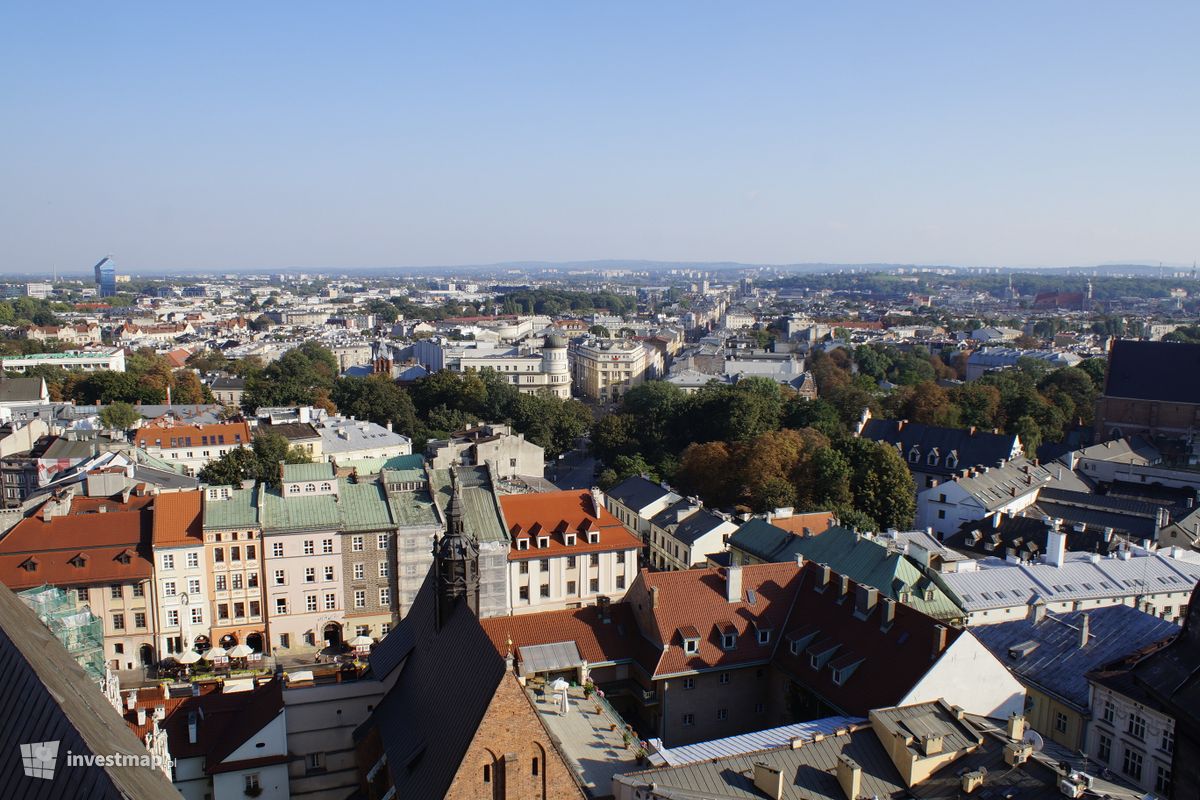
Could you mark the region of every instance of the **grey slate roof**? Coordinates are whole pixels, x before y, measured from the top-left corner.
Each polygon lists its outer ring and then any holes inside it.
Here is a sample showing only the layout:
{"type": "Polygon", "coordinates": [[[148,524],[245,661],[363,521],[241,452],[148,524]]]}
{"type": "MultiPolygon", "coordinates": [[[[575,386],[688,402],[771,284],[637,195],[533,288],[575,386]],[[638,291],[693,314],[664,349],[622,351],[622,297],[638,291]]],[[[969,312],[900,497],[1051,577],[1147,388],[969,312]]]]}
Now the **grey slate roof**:
{"type": "Polygon", "coordinates": [[[755,518],[746,522],[730,535],[728,542],[730,549],[735,548],[754,557],[768,562],[779,561],[792,557],[793,553],[784,554],[793,544],[797,536],[772,524],[761,518],[755,518]]]}
{"type": "Polygon", "coordinates": [[[44,381],[41,377],[5,377],[0,383],[0,404],[18,402],[33,402],[42,399],[42,389],[44,381]]]}
{"type": "Polygon", "coordinates": [[[911,469],[934,474],[951,475],[964,468],[979,465],[993,467],[1012,457],[1017,437],[1011,434],[999,434],[915,423],[899,420],[869,419],[863,427],[860,437],[899,447],[899,452],[911,469]],[[919,455],[917,463],[909,463],[909,454],[915,446],[919,455]],[[928,464],[928,457],[936,449],[938,458],[934,464],[928,464]],[[947,458],[953,453],[957,458],[954,466],[946,466],[947,458]]]}
{"type": "Polygon", "coordinates": [[[1178,634],[1178,626],[1128,606],[1116,605],[1060,614],[1048,614],[1039,622],[1030,619],[973,627],[972,631],[980,642],[1023,681],[1041,687],[1083,711],[1087,709],[1089,692],[1086,674],[1143,647],[1178,634]],[[1087,645],[1080,648],[1081,630],[1085,614],[1088,619],[1089,636],[1087,645]],[[1019,645],[1036,644],[1032,651],[1024,654],[1019,645]]]}
{"type": "Polygon", "coordinates": [[[615,499],[628,508],[636,510],[644,508],[670,493],[670,490],[664,488],[660,485],[640,476],[631,476],[607,491],[607,495],[615,499]]]}
{"type": "Polygon", "coordinates": [[[1200,344],[1127,340],[1116,340],[1109,353],[1109,363],[1104,391],[1105,396],[1168,402],[1200,404],[1200,344]]]}
{"type": "Polygon", "coordinates": [[[160,770],[141,767],[82,767],[65,765],[67,751],[82,755],[118,753],[141,756],[148,753],[98,687],[39,620],[9,589],[0,585],[0,676],[0,705],[5,711],[4,725],[0,725],[0,791],[7,797],[25,797],[52,800],[71,798],[147,800],[180,796],[168,779],[160,770]],[[20,744],[58,741],[57,763],[51,780],[25,776],[20,755],[20,744]]]}

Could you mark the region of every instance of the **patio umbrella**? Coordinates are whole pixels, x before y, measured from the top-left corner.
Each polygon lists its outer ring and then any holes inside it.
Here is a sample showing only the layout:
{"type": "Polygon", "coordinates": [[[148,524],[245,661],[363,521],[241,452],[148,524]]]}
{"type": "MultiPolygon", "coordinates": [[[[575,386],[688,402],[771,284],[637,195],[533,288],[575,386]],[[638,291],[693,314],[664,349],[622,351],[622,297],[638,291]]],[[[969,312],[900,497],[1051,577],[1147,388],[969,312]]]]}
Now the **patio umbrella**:
{"type": "Polygon", "coordinates": [[[550,686],[551,690],[556,691],[562,691],[569,688],[569,683],[565,680],[561,678],[558,678],[552,682],[550,686]]]}
{"type": "Polygon", "coordinates": [[[349,640],[347,644],[353,647],[359,648],[364,647],[369,647],[375,642],[370,636],[360,635],[349,640]]]}
{"type": "Polygon", "coordinates": [[[181,655],[178,660],[181,664],[193,664],[201,659],[201,655],[193,649],[190,649],[181,655]]]}
{"type": "Polygon", "coordinates": [[[214,647],[207,651],[203,656],[204,659],[208,661],[212,661],[217,658],[222,658],[227,656],[227,652],[224,648],[217,646],[219,647],[214,647]]]}
{"type": "Polygon", "coordinates": [[[239,644],[230,649],[228,652],[229,657],[236,658],[247,658],[254,652],[250,647],[244,644],[239,644]]]}

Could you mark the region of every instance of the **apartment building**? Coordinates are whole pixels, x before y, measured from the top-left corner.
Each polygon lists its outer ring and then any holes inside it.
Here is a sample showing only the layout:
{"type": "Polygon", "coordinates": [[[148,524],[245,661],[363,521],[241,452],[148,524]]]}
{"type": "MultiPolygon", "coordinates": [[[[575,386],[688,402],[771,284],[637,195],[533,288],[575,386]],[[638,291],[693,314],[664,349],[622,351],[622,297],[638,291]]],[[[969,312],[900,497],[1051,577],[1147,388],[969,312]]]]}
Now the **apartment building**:
{"type": "Polygon", "coordinates": [[[260,516],[261,487],[252,484],[246,487],[216,486],[205,487],[202,523],[204,542],[204,559],[211,573],[213,584],[210,607],[212,641],[227,649],[243,643],[256,653],[270,653],[265,589],[267,568],[260,516]]]}
{"type": "Polygon", "coordinates": [[[25,330],[26,338],[39,341],[47,341],[52,340],[75,346],[83,346],[102,343],[102,337],[99,325],[92,323],[80,323],[75,325],[53,326],[33,326],[25,330]]]}
{"type": "Polygon", "coordinates": [[[434,540],[445,528],[445,522],[439,515],[429,488],[429,481],[425,468],[415,466],[403,469],[384,469],[379,478],[385,489],[388,506],[396,531],[394,550],[395,575],[394,612],[398,618],[407,615],[431,565],[434,540]]]}
{"type": "Polygon", "coordinates": [[[546,393],[566,400],[571,394],[571,373],[567,355],[567,339],[558,335],[546,336],[541,352],[524,352],[516,348],[501,352],[481,352],[477,354],[470,349],[464,349],[456,356],[446,355],[447,368],[455,371],[474,372],[490,369],[498,373],[522,392],[528,394],[546,393]]]}
{"type": "Polygon", "coordinates": [[[657,569],[672,570],[682,570],[706,563],[708,555],[724,551],[727,538],[737,531],[738,525],[725,515],[704,509],[701,502],[694,498],[683,498],[650,518],[649,544],[650,564],[657,569]]]}
{"type": "Polygon", "coordinates": [[[199,490],[161,494],[154,503],[152,536],[154,567],[154,580],[158,613],[156,628],[158,641],[157,650],[164,656],[177,656],[192,647],[203,653],[212,643],[212,568],[205,551],[203,531],[202,494],[199,490]]]}
{"type": "Polygon", "coordinates": [[[635,576],[641,540],[629,531],[606,509],[598,492],[584,490],[501,496],[499,500],[513,543],[508,555],[508,572],[512,612],[518,614],[536,611],[578,607],[595,602],[599,596],[621,598],[635,576]]]}
{"type": "Polygon", "coordinates": [[[51,366],[87,372],[102,371],[125,372],[125,352],[124,348],[97,348],[93,350],[77,350],[58,353],[43,353],[0,357],[0,370],[22,373],[31,368],[41,366],[51,366]]]}
{"type": "Polygon", "coordinates": [[[380,482],[353,483],[340,481],[337,501],[342,518],[342,572],[345,586],[344,613],[347,628],[346,639],[361,635],[380,638],[388,633],[397,620],[397,591],[396,529],[386,491],[380,482]]]}
{"type": "Polygon", "coordinates": [[[616,402],[630,389],[645,382],[648,361],[646,348],[638,341],[627,339],[606,339],[588,338],[573,345],[570,352],[573,388],[577,394],[588,399],[602,403],[616,402]]]}
{"type": "Polygon", "coordinates": [[[16,524],[0,541],[0,581],[15,591],[48,585],[73,593],[80,608],[88,607],[103,623],[105,661],[112,670],[127,670],[156,663],[159,658],[155,638],[155,596],[151,555],[152,520],[150,507],[155,497],[148,494],[125,493],[114,496],[80,496],[72,488],[54,495],[32,514],[16,524]]]}
{"type": "Polygon", "coordinates": [[[277,654],[303,653],[341,644],[344,638],[345,615],[341,526],[342,520],[337,504],[339,485],[330,463],[283,465],[281,492],[260,489],[260,516],[267,561],[267,605],[271,628],[271,646],[277,654]]]}
{"type": "Polygon", "coordinates": [[[163,421],[151,423],[137,430],[134,435],[134,445],[152,456],[183,467],[188,475],[195,475],[210,462],[221,457],[233,449],[249,445],[251,441],[250,429],[245,421],[211,424],[176,425],[163,421]]]}
{"type": "Polygon", "coordinates": [[[526,440],[524,434],[514,434],[509,425],[476,424],[455,432],[446,440],[431,440],[425,448],[433,469],[445,469],[456,465],[490,466],[496,478],[503,479],[521,475],[541,477],[545,470],[544,448],[526,440]]]}

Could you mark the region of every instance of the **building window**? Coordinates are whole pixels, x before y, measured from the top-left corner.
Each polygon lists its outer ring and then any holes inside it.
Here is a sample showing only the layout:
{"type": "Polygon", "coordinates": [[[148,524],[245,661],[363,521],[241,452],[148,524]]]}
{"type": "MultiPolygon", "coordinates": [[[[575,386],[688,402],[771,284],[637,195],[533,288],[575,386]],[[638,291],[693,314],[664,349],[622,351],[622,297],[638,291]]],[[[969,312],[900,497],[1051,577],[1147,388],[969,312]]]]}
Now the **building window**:
{"type": "Polygon", "coordinates": [[[274,585],[285,585],[285,571],[281,569],[274,570],[274,585]]]}
{"type": "Polygon", "coordinates": [[[364,564],[360,563],[355,563],[353,566],[353,579],[358,580],[365,579],[365,571],[364,564]]]}
{"type": "Polygon", "coordinates": [[[577,585],[576,581],[572,580],[567,582],[566,594],[571,595],[575,595],[577,590],[577,585]]]}
{"type": "Polygon", "coordinates": [[[110,594],[112,599],[121,599],[122,595],[122,590],[120,585],[114,585],[110,587],[110,594]]]}
{"type": "Polygon", "coordinates": [[[167,623],[169,627],[177,627],[179,624],[179,612],[175,609],[167,609],[167,623]]]}
{"type": "Polygon", "coordinates": [[[193,607],[191,610],[191,622],[194,624],[202,624],[203,620],[203,613],[201,608],[197,607],[193,607]]]}
{"type": "Polygon", "coordinates": [[[1054,724],[1055,730],[1061,733],[1067,733],[1068,721],[1067,715],[1061,712],[1055,712],[1055,719],[1054,724]]]}
{"type": "Polygon", "coordinates": [[[215,591],[226,591],[227,587],[227,576],[224,574],[217,574],[214,578],[215,591]]]}
{"type": "Polygon", "coordinates": [[[1124,756],[1122,766],[1122,770],[1127,776],[1136,781],[1140,781],[1142,776],[1143,756],[1136,751],[1126,747],[1124,751],[1124,756]]]}
{"type": "Polygon", "coordinates": [[[589,582],[589,586],[590,592],[594,594],[599,592],[599,578],[592,578],[589,582]]]}
{"type": "Polygon", "coordinates": [[[334,567],[330,565],[324,568],[323,580],[328,582],[334,580],[334,567]]]}
{"type": "Polygon", "coordinates": [[[168,597],[172,597],[177,594],[175,581],[165,581],[163,585],[164,596],[168,597]]]}
{"type": "Polygon", "coordinates": [[[244,792],[248,794],[252,792],[256,794],[261,791],[261,789],[259,773],[244,774],[244,792]]]}
{"type": "Polygon", "coordinates": [[[1171,787],[1171,767],[1158,764],[1155,785],[1155,791],[1164,797],[1169,796],[1171,787]]]}
{"type": "MultiPolygon", "coordinates": [[[[286,598],[276,598],[276,613],[283,614],[288,614],[287,602],[286,598]]],[[[285,647],[288,645],[284,645],[285,647]]]]}
{"type": "Polygon", "coordinates": [[[323,753],[309,753],[306,759],[306,766],[308,771],[320,770],[324,769],[324,764],[323,753]]]}
{"type": "Polygon", "coordinates": [[[389,535],[386,533],[377,534],[377,549],[382,550],[387,550],[389,543],[389,535]]]}
{"type": "Polygon", "coordinates": [[[770,630],[759,630],[757,633],[758,644],[763,645],[769,644],[770,640],[770,630]]]}
{"type": "Polygon", "coordinates": [[[1145,741],[1145,730],[1146,726],[1144,718],[1136,714],[1131,714],[1128,725],[1127,733],[1140,741],[1145,741]]]}
{"type": "Polygon", "coordinates": [[[142,629],[146,627],[146,614],[143,612],[134,612],[134,624],[135,628],[142,629]]]}
{"type": "Polygon", "coordinates": [[[540,587],[540,597],[545,598],[550,598],[550,588],[549,584],[542,584],[540,587]]]}
{"type": "Polygon", "coordinates": [[[1173,730],[1164,730],[1162,734],[1160,746],[1163,751],[1169,754],[1173,754],[1174,744],[1174,737],[1173,730]]]}
{"type": "Polygon", "coordinates": [[[240,619],[245,617],[245,604],[242,602],[235,602],[233,605],[235,618],[239,618],[240,619]]]}
{"type": "Polygon", "coordinates": [[[326,593],[324,606],[325,610],[336,610],[336,593],[326,593]]]}
{"type": "Polygon", "coordinates": [[[364,536],[353,536],[351,542],[351,548],[353,552],[362,552],[364,549],[364,536]]]}
{"type": "Polygon", "coordinates": [[[283,557],[284,554],[283,550],[283,546],[282,542],[272,542],[272,557],[283,557]]]}
{"type": "Polygon", "coordinates": [[[1099,734],[1098,739],[1098,744],[1096,757],[1099,762],[1107,764],[1111,761],[1112,738],[1105,734],[1099,734]]]}
{"type": "Polygon", "coordinates": [[[214,562],[219,563],[224,563],[224,552],[223,548],[214,548],[214,562]]]}
{"type": "Polygon", "coordinates": [[[724,721],[728,719],[728,712],[726,708],[717,709],[716,716],[717,721],[724,721]]]}
{"type": "Polygon", "coordinates": [[[730,650],[734,649],[736,645],[736,634],[732,633],[722,633],[722,645],[723,649],[730,650]]]}
{"type": "Polygon", "coordinates": [[[542,572],[548,572],[550,567],[549,566],[549,559],[539,559],[539,570],[542,572]]]}
{"type": "Polygon", "coordinates": [[[260,605],[259,601],[250,600],[249,605],[250,617],[255,618],[260,617],[260,605]]]}
{"type": "Polygon", "coordinates": [[[354,590],[354,607],[360,609],[365,607],[366,603],[365,594],[365,590],[354,590]]]}
{"type": "Polygon", "coordinates": [[[533,756],[531,764],[531,773],[534,777],[539,775],[539,759],[537,756],[533,756]]]}
{"type": "Polygon", "coordinates": [[[683,678],[683,690],[691,690],[695,688],[695,678],[683,678]]]}
{"type": "Polygon", "coordinates": [[[529,586],[520,586],[519,589],[519,599],[523,601],[529,601],[529,586]]]}
{"type": "Polygon", "coordinates": [[[173,554],[163,554],[162,559],[162,563],[163,569],[169,570],[173,570],[175,566],[173,554]]]}
{"type": "Polygon", "coordinates": [[[231,561],[241,561],[241,550],[239,546],[234,546],[230,548],[230,557],[231,561]]]}
{"type": "Polygon", "coordinates": [[[523,575],[528,574],[529,570],[529,564],[525,561],[519,562],[518,572],[523,575]]]}
{"type": "Polygon", "coordinates": [[[333,543],[333,539],[324,539],[322,542],[322,554],[332,554],[334,551],[333,543]]]}
{"type": "Polygon", "coordinates": [[[388,578],[390,575],[389,563],[386,561],[382,561],[378,563],[378,572],[380,578],[388,578]]]}
{"type": "Polygon", "coordinates": [[[218,619],[225,620],[223,619],[228,619],[228,604],[224,603],[220,603],[218,606],[218,619]]]}
{"type": "Polygon", "coordinates": [[[116,630],[124,630],[125,626],[124,617],[123,613],[116,613],[112,615],[112,627],[116,630]]]}
{"type": "Polygon", "coordinates": [[[189,568],[196,568],[199,566],[198,561],[198,554],[194,552],[188,552],[186,555],[186,566],[189,568]]]}
{"type": "Polygon", "coordinates": [[[728,685],[730,681],[730,672],[722,672],[719,676],[719,683],[722,685],[728,685]]]}
{"type": "Polygon", "coordinates": [[[686,713],[682,715],[682,722],[683,726],[688,727],[694,725],[694,714],[690,713],[686,713]]]}
{"type": "Polygon", "coordinates": [[[624,575],[618,575],[615,579],[615,585],[616,589],[621,590],[626,589],[626,580],[624,575]]]}
{"type": "Polygon", "coordinates": [[[491,783],[491,765],[485,764],[483,767],[483,783],[491,783]]]}
{"type": "Polygon", "coordinates": [[[313,555],[315,552],[314,540],[304,540],[303,545],[303,555],[313,555]]]}
{"type": "Polygon", "coordinates": [[[305,597],[306,607],[306,611],[313,612],[317,611],[318,603],[316,595],[308,595],[305,597]]]}
{"type": "Polygon", "coordinates": [[[1110,724],[1110,725],[1114,723],[1115,715],[1115,705],[1111,699],[1105,699],[1102,715],[1103,721],[1110,724]]]}
{"type": "Polygon", "coordinates": [[[576,556],[568,556],[567,561],[567,568],[572,569],[576,568],[576,556]]]}
{"type": "Polygon", "coordinates": [[[284,633],[279,635],[279,641],[280,647],[285,648],[290,648],[290,634],[284,633]]]}
{"type": "Polygon", "coordinates": [[[381,587],[379,590],[379,602],[381,606],[390,606],[390,587],[381,587]]]}
{"type": "MultiPolygon", "coordinates": [[[[198,594],[200,591],[200,582],[199,578],[190,578],[187,580],[188,590],[189,594],[198,594]]],[[[240,577],[239,575],[234,577],[240,577]]]]}
{"type": "Polygon", "coordinates": [[[760,714],[765,712],[765,704],[760,702],[755,705],[754,709],[754,713],[760,714]]]}
{"type": "Polygon", "coordinates": [[[137,583],[132,586],[132,596],[135,598],[144,597],[144,587],[142,583],[137,583]]]}
{"type": "Polygon", "coordinates": [[[594,553],[589,555],[589,562],[591,566],[599,566],[600,557],[598,553],[594,553]]]}
{"type": "Polygon", "coordinates": [[[304,582],[309,583],[315,582],[315,567],[306,567],[304,571],[304,582]]]}
{"type": "Polygon", "coordinates": [[[380,636],[386,636],[390,631],[390,623],[382,623],[380,626],[380,636]]]}

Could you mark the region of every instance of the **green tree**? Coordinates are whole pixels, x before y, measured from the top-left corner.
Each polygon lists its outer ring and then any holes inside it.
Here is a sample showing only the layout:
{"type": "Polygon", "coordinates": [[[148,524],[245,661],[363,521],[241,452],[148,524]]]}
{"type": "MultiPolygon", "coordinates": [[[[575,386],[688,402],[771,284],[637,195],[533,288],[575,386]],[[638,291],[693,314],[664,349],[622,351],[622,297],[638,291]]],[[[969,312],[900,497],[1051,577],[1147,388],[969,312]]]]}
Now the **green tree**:
{"type": "Polygon", "coordinates": [[[102,424],[107,430],[126,431],[133,427],[141,417],[133,406],[124,402],[117,402],[104,406],[101,410],[99,417],[102,424]]]}

